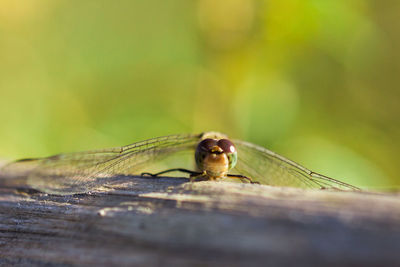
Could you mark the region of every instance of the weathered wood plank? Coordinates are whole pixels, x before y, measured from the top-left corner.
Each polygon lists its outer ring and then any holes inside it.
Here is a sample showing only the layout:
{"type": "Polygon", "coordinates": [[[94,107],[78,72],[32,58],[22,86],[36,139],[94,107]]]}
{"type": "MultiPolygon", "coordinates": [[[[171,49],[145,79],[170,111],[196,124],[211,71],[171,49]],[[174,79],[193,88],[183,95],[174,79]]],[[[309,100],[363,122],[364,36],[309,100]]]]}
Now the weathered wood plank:
{"type": "Polygon", "coordinates": [[[182,178],[163,178],[157,179],[132,177],[129,181],[111,186],[96,193],[67,196],[46,195],[32,190],[20,190],[11,186],[0,188],[0,264],[43,265],[116,265],[120,266],[143,265],[215,265],[228,264],[232,266],[251,265],[340,265],[379,266],[400,265],[400,196],[355,192],[341,192],[313,191],[224,182],[201,182],[191,183],[182,178]]]}

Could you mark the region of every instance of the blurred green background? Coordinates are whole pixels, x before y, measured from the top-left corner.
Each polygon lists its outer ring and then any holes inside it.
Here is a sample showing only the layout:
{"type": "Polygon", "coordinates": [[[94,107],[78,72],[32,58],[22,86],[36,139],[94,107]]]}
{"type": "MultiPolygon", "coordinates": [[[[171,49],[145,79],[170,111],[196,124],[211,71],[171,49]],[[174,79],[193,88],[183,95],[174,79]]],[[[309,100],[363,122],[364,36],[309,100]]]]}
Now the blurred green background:
{"type": "Polygon", "coordinates": [[[233,0],[229,1],[198,0],[106,1],[1,0],[0,8],[0,159],[45,156],[57,153],[117,146],[148,138],[170,134],[215,130],[265,146],[316,171],[361,186],[379,188],[399,186],[400,110],[399,100],[400,40],[400,1],[330,0],[268,1],[233,0]]]}

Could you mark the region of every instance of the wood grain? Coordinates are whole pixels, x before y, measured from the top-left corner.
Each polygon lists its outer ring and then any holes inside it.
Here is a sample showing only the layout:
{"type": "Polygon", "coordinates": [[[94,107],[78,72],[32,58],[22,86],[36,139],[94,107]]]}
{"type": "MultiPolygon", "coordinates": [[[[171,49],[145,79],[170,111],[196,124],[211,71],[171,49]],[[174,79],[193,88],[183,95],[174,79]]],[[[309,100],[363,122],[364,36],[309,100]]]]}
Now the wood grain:
{"type": "Polygon", "coordinates": [[[6,183],[0,189],[0,265],[14,264],[18,265],[75,266],[89,265],[102,266],[162,265],[185,266],[220,265],[239,266],[291,265],[302,266],[389,266],[400,265],[400,197],[394,193],[390,195],[361,192],[337,192],[304,190],[225,182],[190,182],[183,178],[149,178],[131,177],[127,181],[109,186],[92,193],[68,196],[49,195],[6,183]]]}

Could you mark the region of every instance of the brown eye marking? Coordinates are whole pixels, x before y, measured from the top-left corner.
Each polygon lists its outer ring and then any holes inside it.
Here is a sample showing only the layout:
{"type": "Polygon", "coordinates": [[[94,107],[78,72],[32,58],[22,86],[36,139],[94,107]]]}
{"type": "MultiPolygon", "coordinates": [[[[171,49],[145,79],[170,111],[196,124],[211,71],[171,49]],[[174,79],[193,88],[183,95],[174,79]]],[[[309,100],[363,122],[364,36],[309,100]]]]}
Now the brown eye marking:
{"type": "Polygon", "coordinates": [[[198,149],[204,150],[205,151],[210,151],[213,146],[217,145],[217,140],[208,138],[203,140],[198,144],[198,149]]]}
{"type": "Polygon", "coordinates": [[[220,139],[217,143],[218,146],[226,153],[232,153],[236,152],[236,148],[235,146],[230,140],[226,139],[220,139]]]}

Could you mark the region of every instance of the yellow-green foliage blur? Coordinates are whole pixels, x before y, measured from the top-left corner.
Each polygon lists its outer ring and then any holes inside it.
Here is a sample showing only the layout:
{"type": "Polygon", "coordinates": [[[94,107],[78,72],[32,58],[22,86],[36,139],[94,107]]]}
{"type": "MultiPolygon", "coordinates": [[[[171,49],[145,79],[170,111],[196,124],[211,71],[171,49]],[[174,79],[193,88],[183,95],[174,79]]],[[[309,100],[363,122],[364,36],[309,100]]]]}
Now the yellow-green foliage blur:
{"type": "Polygon", "coordinates": [[[327,0],[265,1],[234,0],[224,1],[202,0],[194,1],[180,0],[164,1],[160,0],[134,1],[1,0],[0,6],[0,158],[4,160],[123,145],[148,138],[170,134],[215,130],[262,145],[321,173],[361,186],[384,188],[399,185],[400,113],[400,53],[400,1],[327,0]]]}

